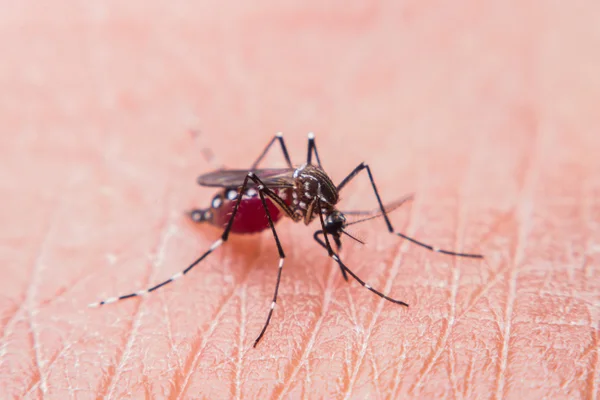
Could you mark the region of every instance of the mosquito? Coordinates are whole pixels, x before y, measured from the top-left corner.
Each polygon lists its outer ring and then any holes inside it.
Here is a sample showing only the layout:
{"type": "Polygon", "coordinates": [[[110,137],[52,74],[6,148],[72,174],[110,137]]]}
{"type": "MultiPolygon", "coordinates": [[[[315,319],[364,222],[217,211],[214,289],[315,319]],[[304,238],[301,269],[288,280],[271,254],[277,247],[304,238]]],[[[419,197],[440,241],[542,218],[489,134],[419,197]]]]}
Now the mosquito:
{"type": "Polygon", "coordinates": [[[348,226],[382,216],[389,232],[428,250],[452,256],[482,259],[483,255],[448,251],[424,243],[394,230],[387,214],[413,197],[409,196],[384,207],[369,165],[363,162],[354,168],[339,184],[335,184],[322,168],[313,132],[308,134],[308,149],[305,163],[295,167],[292,163],[282,134],[278,133],[270,141],[249,169],[221,169],[199,176],[196,181],[200,186],[220,188],[219,192],[214,196],[208,208],[192,210],[189,215],[196,223],[208,223],[224,229],[222,235],[197,259],[186,268],[164,281],[149,288],[117,297],[111,297],[89,306],[96,307],[147,294],[156,290],[184,276],[229,239],[230,234],[251,234],[270,229],[279,255],[277,278],[272,300],[265,323],[253,346],[257,345],[264,335],[270,323],[277,301],[284,263],[286,256],[274,224],[284,217],[309,225],[314,219],[318,220],[320,228],[313,235],[315,240],[339,266],[343,277],[348,282],[348,274],[364,287],[387,301],[407,307],[407,303],[387,296],[364,281],[345,264],[331,245],[332,241],[340,250],[342,235],[363,243],[345,230],[348,226]],[[357,211],[343,212],[337,209],[341,191],[362,171],[366,171],[378,205],[375,211],[357,211]],[[275,143],[279,143],[287,168],[261,169],[257,167],[275,143]],[[347,215],[370,215],[353,222],[348,222],[347,215]]]}

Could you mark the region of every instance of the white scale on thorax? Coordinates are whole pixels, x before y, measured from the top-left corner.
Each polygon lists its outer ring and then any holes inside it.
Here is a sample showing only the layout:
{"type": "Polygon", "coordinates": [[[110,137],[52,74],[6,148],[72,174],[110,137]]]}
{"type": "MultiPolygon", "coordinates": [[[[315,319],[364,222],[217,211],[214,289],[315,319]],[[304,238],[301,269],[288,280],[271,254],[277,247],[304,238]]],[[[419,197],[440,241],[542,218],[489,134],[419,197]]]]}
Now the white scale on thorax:
{"type": "Polygon", "coordinates": [[[294,171],[293,176],[294,179],[298,178],[299,174],[307,167],[307,164],[305,163],[298,168],[294,171]]]}

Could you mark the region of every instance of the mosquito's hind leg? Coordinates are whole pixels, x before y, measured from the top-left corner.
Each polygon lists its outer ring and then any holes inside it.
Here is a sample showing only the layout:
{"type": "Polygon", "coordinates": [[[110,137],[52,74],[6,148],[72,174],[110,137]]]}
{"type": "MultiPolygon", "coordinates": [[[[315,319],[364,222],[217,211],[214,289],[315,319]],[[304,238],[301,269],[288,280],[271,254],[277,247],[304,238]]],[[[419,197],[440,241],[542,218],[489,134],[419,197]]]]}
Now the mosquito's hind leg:
{"type": "Polygon", "coordinates": [[[182,271],[175,274],[168,279],[158,284],[146,289],[138,290],[138,291],[116,297],[107,298],[99,302],[89,304],[89,307],[98,307],[104,305],[131,298],[145,295],[154,291],[182,277],[203,260],[211,253],[219,247],[226,241],[220,238],[211,245],[209,249],[204,254],[182,271]]]}
{"type": "MultiPolygon", "coordinates": [[[[96,307],[107,304],[113,303],[117,301],[140,296],[147,294],[156,290],[182,277],[186,274],[203,260],[210,254],[228,240],[229,234],[232,228],[233,221],[237,215],[242,196],[238,196],[229,221],[221,237],[212,244],[209,249],[202,254],[202,255],[186,268],[182,271],[175,274],[168,279],[149,288],[116,297],[111,297],[99,302],[90,304],[89,307],[96,307]]],[[[205,216],[206,210],[194,210],[189,214],[192,218],[196,217],[201,219],[205,216]]],[[[241,191],[245,192],[251,174],[250,172],[244,181],[241,191]]],[[[212,205],[214,208],[214,199],[212,205]]]]}
{"type": "Polygon", "coordinates": [[[282,152],[288,167],[292,168],[293,166],[286,146],[284,140],[283,135],[280,131],[272,138],[260,155],[252,165],[249,170],[255,170],[258,166],[258,165],[266,155],[276,141],[278,141],[280,145],[282,152]]]}
{"type": "Polygon", "coordinates": [[[315,136],[313,132],[308,133],[308,142],[307,159],[306,163],[307,165],[311,165],[312,161],[313,152],[317,161],[317,165],[322,168],[321,164],[317,149],[315,140],[315,136]]]}

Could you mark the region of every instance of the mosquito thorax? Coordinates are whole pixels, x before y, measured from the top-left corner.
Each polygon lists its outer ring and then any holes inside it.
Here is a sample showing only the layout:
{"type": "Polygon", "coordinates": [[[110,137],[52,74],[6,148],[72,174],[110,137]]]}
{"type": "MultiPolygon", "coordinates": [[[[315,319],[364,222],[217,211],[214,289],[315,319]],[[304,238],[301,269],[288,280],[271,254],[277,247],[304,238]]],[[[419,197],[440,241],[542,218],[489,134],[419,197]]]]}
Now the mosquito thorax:
{"type": "Polygon", "coordinates": [[[295,220],[299,221],[303,219],[305,224],[309,224],[317,215],[317,211],[327,215],[331,213],[339,199],[338,193],[335,185],[324,171],[320,167],[309,164],[304,164],[295,170],[293,174],[294,182],[294,186],[292,192],[292,207],[294,211],[295,220]],[[318,202],[318,199],[321,205],[321,211],[315,208],[318,202]]]}

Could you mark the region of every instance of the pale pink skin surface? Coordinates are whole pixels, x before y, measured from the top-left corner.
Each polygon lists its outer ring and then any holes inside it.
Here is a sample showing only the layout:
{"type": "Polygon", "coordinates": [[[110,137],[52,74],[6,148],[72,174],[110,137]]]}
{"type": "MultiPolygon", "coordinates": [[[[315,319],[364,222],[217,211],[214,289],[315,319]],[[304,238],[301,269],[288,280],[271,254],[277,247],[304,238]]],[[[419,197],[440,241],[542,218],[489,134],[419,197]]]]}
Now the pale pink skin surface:
{"type": "MultiPolygon", "coordinates": [[[[600,3],[535,2],[370,2],[319,6],[246,3],[229,8],[179,2],[134,1],[91,2],[62,7],[31,2],[5,2],[0,13],[0,126],[1,194],[0,221],[0,398],[94,399],[99,398],[366,398],[599,398],[600,248],[600,78],[600,3]],[[385,200],[416,192],[415,202],[392,215],[397,229],[440,247],[486,253],[487,263],[454,259],[428,252],[388,235],[381,220],[357,229],[369,243],[365,248],[347,241],[342,259],[371,285],[411,304],[408,309],[383,301],[354,282],[346,284],[335,264],[311,238],[313,230],[286,220],[277,225],[287,255],[278,305],[270,328],[257,349],[250,348],[265,320],[276,278],[277,256],[270,231],[247,238],[234,238],[183,279],[146,298],[88,310],[88,303],[148,286],[179,271],[211,245],[221,232],[191,224],[182,212],[193,207],[207,207],[215,191],[196,187],[195,176],[212,168],[200,155],[201,147],[210,147],[222,162],[231,167],[249,166],[273,134],[284,130],[295,163],[305,159],[306,132],[314,131],[325,168],[336,182],[362,160],[370,163],[385,200]],[[197,139],[187,134],[190,127],[203,131],[197,139]]],[[[349,208],[375,206],[365,175],[345,190],[343,201],[349,208]]]]}

